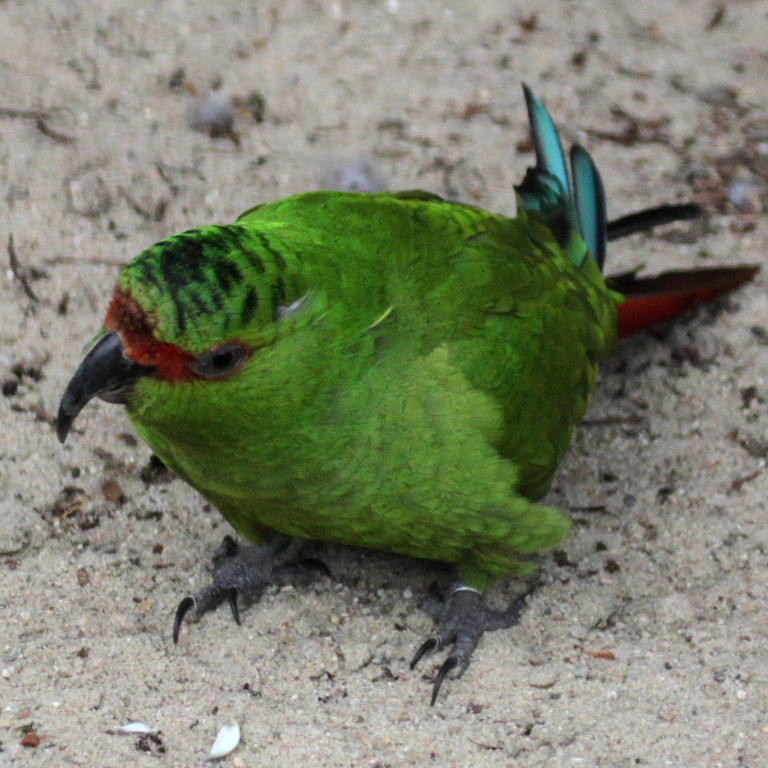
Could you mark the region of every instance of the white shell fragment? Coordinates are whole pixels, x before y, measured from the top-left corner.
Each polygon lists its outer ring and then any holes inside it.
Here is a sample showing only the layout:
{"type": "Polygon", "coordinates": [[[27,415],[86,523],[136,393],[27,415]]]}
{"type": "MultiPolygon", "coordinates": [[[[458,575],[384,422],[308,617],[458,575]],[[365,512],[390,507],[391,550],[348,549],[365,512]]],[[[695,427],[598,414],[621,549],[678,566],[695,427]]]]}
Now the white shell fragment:
{"type": "Polygon", "coordinates": [[[210,751],[210,758],[215,759],[223,757],[231,753],[238,745],[240,741],[240,726],[236,723],[232,723],[223,726],[219,731],[210,751]]]}
{"type": "Polygon", "coordinates": [[[156,733],[157,729],[153,728],[142,722],[132,722],[118,727],[116,730],[120,732],[128,733],[143,734],[156,733]]]}

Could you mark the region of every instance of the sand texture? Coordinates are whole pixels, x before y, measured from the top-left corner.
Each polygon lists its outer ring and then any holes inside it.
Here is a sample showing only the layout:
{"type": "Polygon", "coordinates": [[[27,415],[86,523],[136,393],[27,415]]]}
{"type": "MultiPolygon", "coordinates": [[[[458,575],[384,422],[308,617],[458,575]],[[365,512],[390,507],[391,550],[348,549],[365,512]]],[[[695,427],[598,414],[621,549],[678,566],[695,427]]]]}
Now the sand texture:
{"type": "MultiPolygon", "coordinates": [[[[64,448],[56,440],[51,419],[85,344],[99,328],[120,264],[167,235],[198,225],[228,221],[255,203],[325,185],[418,187],[512,214],[514,185],[531,161],[520,81],[545,97],[568,142],[580,141],[592,151],[605,177],[611,217],[651,204],[697,199],[709,210],[706,220],[615,243],[609,255],[611,272],[764,262],[768,245],[768,5],[762,0],[664,2],[351,0],[188,3],[178,0],[6,0],[0,3],[0,294],[0,766],[202,766],[220,726],[235,721],[243,742],[223,763],[234,766],[392,766],[761,768],[768,765],[768,474],[768,307],[765,275],[714,308],[699,309],[683,324],[625,342],[609,361],[587,418],[558,474],[549,501],[571,510],[576,525],[560,552],[542,557],[541,581],[518,628],[486,635],[466,676],[448,681],[435,708],[427,706],[438,655],[410,672],[407,660],[434,626],[420,599],[434,579],[444,585],[450,576],[429,563],[326,545],[314,550],[334,574],[303,587],[270,590],[236,628],[225,608],[185,628],[178,648],[170,640],[171,619],[179,598],[207,583],[211,555],[229,527],[189,486],[148,470],[149,450],[138,441],[122,409],[99,402],[86,408],[64,448]],[[141,720],[160,734],[124,735],[116,727],[141,720]],[[220,118],[235,98],[230,123],[220,118]]],[[[497,585],[491,597],[500,604],[522,588],[513,582],[497,585]]]]}

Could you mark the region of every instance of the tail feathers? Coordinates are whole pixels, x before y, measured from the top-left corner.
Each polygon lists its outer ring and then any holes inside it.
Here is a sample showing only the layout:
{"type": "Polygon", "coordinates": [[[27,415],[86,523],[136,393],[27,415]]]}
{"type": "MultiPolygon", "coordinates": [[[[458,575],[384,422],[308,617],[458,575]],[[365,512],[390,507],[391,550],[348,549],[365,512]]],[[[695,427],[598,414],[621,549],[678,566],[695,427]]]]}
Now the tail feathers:
{"type": "Polygon", "coordinates": [[[618,308],[620,337],[625,337],[641,331],[682,314],[695,304],[708,302],[750,281],[760,269],[757,265],[667,272],[652,278],[638,278],[634,272],[627,273],[608,278],[607,282],[610,288],[624,295],[626,299],[618,308]]]}
{"type": "Polygon", "coordinates": [[[607,227],[607,237],[608,241],[619,239],[658,226],[682,220],[691,220],[699,217],[703,212],[701,207],[694,203],[663,205],[639,211],[608,222],[607,227]]]}
{"type": "Polygon", "coordinates": [[[524,84],[524,90],[531,132],[536,155],[536,167],[529,168],[523,181],[516,189],[520,206],[539,215],[547,224],[558,241],[576,265],[581,266],[589,255],[602,267],[605,255],[606,231],[605,199],[603,187],[598,170],[586,150],[579,146],[572,147],[570,157],[573,182],[572,188],[565,155],[556,126],[543,102],[524,84]]]}

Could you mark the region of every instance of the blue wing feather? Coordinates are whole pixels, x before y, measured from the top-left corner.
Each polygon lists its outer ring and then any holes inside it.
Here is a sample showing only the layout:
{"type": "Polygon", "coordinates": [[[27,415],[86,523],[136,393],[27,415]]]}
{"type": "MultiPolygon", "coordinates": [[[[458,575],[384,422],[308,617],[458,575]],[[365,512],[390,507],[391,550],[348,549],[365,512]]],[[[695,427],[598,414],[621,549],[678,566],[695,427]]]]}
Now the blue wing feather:
{"type": "Polygon", "coordinates": [[[524,83],[523,87],[537,160],[537,169],[552,175],[558,180],[566,197],[570,199],[571,191],[566,159],[556,126],[544,103],[524,83]]]}
{"type": "Polygon", "coordinates": [[[571,172],[569,176],[566,159],[556,126],[545,105],[527,86],[523,84],[536,159],[536,167],[529,168],[523,181],[516,189],[520,205],[527,211],[533,212],[543,219],[574,263],[580,267],[590,255],[602,267],[605,257],[607,235],[604,188],[597,168],[585,148],[575,145],[570,152],[571,172]]]}
{"type": "Polygon", "coordinates": [[[605,193],[600,174],[589,153],[581,145],[573,145],[570,154],[574,191],[574,202],[577,221],[580,233],[591,253],[602,270],[605,259],[607,235],[605,193]]]}

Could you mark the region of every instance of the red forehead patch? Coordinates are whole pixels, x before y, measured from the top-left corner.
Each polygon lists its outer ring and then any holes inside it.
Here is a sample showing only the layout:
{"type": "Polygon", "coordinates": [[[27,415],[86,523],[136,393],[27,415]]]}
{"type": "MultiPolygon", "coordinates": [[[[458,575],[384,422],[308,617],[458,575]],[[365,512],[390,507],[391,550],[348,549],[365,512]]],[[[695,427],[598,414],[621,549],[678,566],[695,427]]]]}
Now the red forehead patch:
{"type": "Polygon", "coordinates": [[[105,320],[105,328],[120,333],[127,355],[137,362],[149,366],[154,366],[158,377],[168,381],[190,381],[199,378],[193,371],[190,365],[195,356],[175,345],[157,340],[154,335],[155,324],[147,313],[132,296],[117,286],[105,320]]]}

